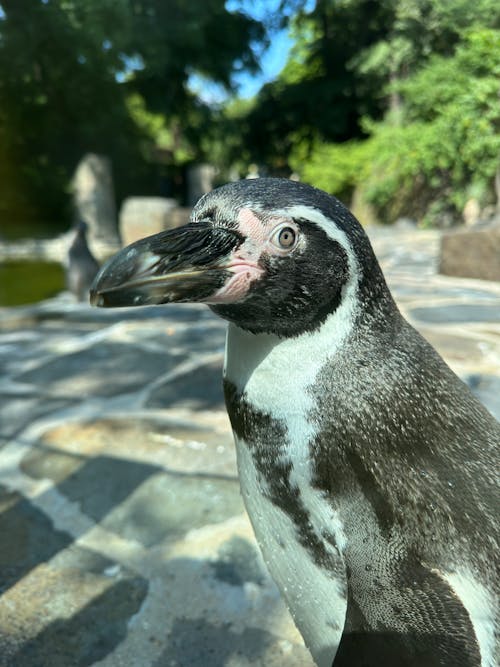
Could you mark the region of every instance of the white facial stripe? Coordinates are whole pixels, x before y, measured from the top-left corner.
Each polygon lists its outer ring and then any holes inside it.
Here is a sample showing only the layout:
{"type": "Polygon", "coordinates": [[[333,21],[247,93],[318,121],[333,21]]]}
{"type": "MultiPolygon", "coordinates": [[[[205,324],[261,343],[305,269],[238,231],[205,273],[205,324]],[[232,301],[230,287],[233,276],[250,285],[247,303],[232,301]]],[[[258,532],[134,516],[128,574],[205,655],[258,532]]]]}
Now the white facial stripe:
{"type": "MultiPolygon", "coordinates": [[[[294,207],[279,213],[312,219],[333,239],[337,240],[347,252],[349,267],[349,278],[342,291],[341,303],[334,313],[329,316],[317,331],[305,333],[292,339],[282,339],[270,334],[250,334],[233,325],[229,325],[226,352],[225,375],[246,397],[253,407],[286,424],[293,437],[288,446],[288,457],[294,464],[291,481],[304,486],[304,493],[309,495],[307,506],[322,507],[324,503],[318,492],[312,490],[311,479],[309,444],[316,435],[316,425],[308,420],[315,403],[309,390],[315,383],[317,375],[323,367],[335,354],[352,329],[356,309],[359,272],[356,259],[346,234],[338,229],[319,212],[305,207],[294,207]]],[[[340,525],[337,525],[336,536],[339,548],[343,548],[345,541],[340,525]]],[[[336,528],[330,513],[319,528],[336,528]]]]}
{"type": "Polygon", "coordinates": [[[297,225],[290,220],[290,216],[274,215],[271,216],[263,214],[261,219],[253,211],[248,208],[242,208],[238,215],[238,231],[245,237],[245,241],[236,252],[234,256],[243,258],[257,262],[263,253],[270,255],[285,256],[295,248],[297,244],[293,244],[288,248],[280,247],[275,240],[276,235],[280,227],[285,226],[289,226],[298,234],[299,230],[297,225]]]}
{"type": "Polygon", "coordinates": [[[274,417],[287,421],[290,417],[290,407],[292,414],[301,413],[301,419],[312,402],[306,390],[314,384],[317,374],[327,361],[333,357],[351,331],[356,311],[358,284],[360,273],[355,254],[345,233],[336,227],[318,211],[300,205],[277,213],[287,216],[307,217],[320,226],[330,237],[341,244],[347,255],[349,267],[349,278],[342,290],[340,305],[325,321],[317,331],[305,333],[290,339],[282,339],[270,334],[250,334],[233,325],[229,327],[228,338],[226,376],[241,392],[246,391],[247,398],[255,408],[268,412],[268,406],[274,406],[274,417]],[[282,392],[284,386],[289,388],[293,396],[282,392]]]}
{"type": "MultiPolygon", "coordinates": [[[[346,234],[337,228],[319,212],[305,207],[294,207],[277,213],[285,219],[292,216],[311,220],[323,229],[329,237],[341,244],[347,255],[349,266],[349,279],[342,289],[341,304],[325,321],[318,330],[287,339],[268,334],[251,334],[232,324],[229,325],[226,349],[225,377],[232,382],[254,409],[259,410],[286,425],[288,436],[282,461],[292,464],[289,483],[299,489],[301,501],[311,517],[311,523],[318,537],[326,544],[323,536],[325,532],[333,536],[341,554],[345,546],[346,540],[340,519],[322,492],[312,486],[314,472],[309,448],[318,432],[318,425],[311,419],[315,401],[310,390],[315,384],[318,374],[329,360],[333,358],[351,332],[356,314],[359,269],[355,255],[346,234]]],[[[243,445],[237,441],[241,484],[243,488],[254,486],[254,465],[250,454],[241,452],[243,445]]],[[[268,502],[271,508],[259,509],[251,503],[248,507],[259,541],[264,540],[273,505],[268,502]]],[[[297,626],[305,636],[310,630],[301,623],[307,623],[307,613],[296,613],[297,626]]],[[[319,656],[323,650],[320,637],[308,640],[311,649],[319,656]]],[[[297,527],[290,523],[291,539],[297,544],[297,527]]],[[[285,561],[280,561],[274,568],[286,567],[285,561]]],[[[334,606],[332,602],[327,604],[329,613],[334,606]]],[[[303,556],[312,566],[311,557],[303,556]]],[[[291,607],[296,603],[290,598],[291,607]]]]}
{"type": "Polygon", "coordinates": [[[359,276],[360,269],[354,252],[350,242],[346,234],[335,225],[330,219],[325,217],[318,209],[301,205],[296,205],[274,212],[279,216],[283,216],[283,218],[304,219],[314,223],[324,231],[330,239],[339,242],[346,252],[348,256],[349,266],[351,273],[355,270],[359,276]]]}

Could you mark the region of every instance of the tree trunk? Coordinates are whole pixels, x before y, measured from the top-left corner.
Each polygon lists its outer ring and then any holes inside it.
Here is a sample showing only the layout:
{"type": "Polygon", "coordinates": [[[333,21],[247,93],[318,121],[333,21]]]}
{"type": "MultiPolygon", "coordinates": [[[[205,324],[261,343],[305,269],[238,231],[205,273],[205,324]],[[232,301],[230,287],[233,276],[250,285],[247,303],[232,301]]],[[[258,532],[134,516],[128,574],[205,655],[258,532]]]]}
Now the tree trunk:
{"type": "Polygon", "coordinates": [[[497,213],[500,214],[500,165],[499,165],[496,171],[495,178],[495,183],[496,203],[497,213]]]}

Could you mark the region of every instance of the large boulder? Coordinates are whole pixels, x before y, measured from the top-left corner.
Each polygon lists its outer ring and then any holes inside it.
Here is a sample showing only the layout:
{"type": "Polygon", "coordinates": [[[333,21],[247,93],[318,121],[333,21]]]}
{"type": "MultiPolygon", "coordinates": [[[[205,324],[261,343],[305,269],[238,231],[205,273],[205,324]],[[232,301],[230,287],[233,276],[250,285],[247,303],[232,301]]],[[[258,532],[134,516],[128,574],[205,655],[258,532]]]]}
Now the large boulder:
{"type": "Polygon", "coordinates": [[[105,156],[89,153],[82,158],[77,167],[73,178],[72,185],[75,208],[79,219],[87,223],[91,240],[116,243],[118,239],[115,201],[111,165],[110,160],[105,156]]]}
{"type": "Polygon", "coordinates": [[[137,240],[165,230],[178,227],[187,223],[189,219],[190,209],[178,207],[174,199],[159,197],[130,197],[124,201],[120,211],[119,222],[120,233],[123,244],[127,245],[137,240]]]}
{"type": "Polygon", "coordinates": [[[187,170],[187,202],[190,207],[194,206],[200,197],[209,192],[213,189],[213,181],[216,173],[215,169],[211,164],[192,164],[187,170]]]}
{"type": "Polygon", "coordinates": [[[442,238],[439,266],[439,272],[443,274],[471,278],[476,278],[486,280],[500,280],[500,223],[483,228],[445,233],[442,238]]]}

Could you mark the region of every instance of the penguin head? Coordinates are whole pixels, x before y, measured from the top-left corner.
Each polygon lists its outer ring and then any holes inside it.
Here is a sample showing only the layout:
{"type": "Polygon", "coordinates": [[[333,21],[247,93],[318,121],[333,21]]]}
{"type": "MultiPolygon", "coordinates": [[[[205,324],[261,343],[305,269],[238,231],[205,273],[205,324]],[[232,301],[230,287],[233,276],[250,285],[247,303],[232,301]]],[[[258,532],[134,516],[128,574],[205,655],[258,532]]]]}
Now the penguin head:
{"type": "Polygon", "coordinates": [[[374,295],[376,286],[385,285],[368,240],[360,224],[337,199],[308,185],[284,179],[263,178],[239,181],[221,187],[203,196],[194,207],[189,225],[143,239],[122,250],[102,268],[91,289],[91,303],[100,306],[121,306],[188,301],[206,303],[220,316],[253,333],[271,333],[288,338],[317,328],[348,298],[355,298],[361,288],[368,286],[374,295]]]}

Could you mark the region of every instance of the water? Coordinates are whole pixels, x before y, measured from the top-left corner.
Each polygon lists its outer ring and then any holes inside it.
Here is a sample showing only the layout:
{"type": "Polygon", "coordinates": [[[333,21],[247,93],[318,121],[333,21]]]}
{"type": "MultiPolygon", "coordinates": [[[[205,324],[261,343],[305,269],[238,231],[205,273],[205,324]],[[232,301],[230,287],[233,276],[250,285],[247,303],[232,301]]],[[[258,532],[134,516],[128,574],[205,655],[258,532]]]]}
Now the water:
{"type": "Polygon", "coordinates": [[[65,288],[65,280],[64,269],[61,264],[54,262],[26,260],[12,260],[7,261],[0,261],[0,306],[13,306],[34,303],[54,296],[65,288]]]}

